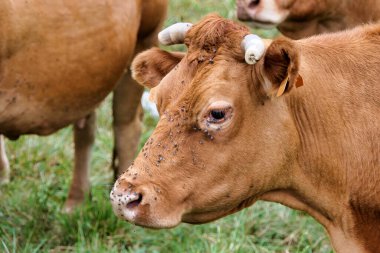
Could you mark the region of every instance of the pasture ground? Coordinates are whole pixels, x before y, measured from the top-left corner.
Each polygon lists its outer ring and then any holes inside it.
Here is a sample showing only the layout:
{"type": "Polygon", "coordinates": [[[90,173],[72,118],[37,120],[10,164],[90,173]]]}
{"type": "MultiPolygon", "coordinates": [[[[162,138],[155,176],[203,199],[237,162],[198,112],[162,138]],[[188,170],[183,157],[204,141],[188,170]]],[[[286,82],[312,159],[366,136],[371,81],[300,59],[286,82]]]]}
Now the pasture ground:
{"type": "MultiPolygon", "coordinates": [[[[271,252],[332,252],[329,242],[322,227],[306,214],[291,210],[278,204],[260,202],[238,213],[212,223],[198,226],[183,224],[173,230],[152,230],[140,228],[119,220],[113,215],[109,201],[109,192],[112,182],[112,174],[110,168],[112,148],[112,138],[111,95],[98,110],[98,129],[91,167],[92,198],[86,200],[85,204],[71,215],[61,214],[61,209],[66,197],[71,178],[73,149],[71,128],[64,129],[48,137],[25,136],[14,142],[7,141],[8,154],[11,162],[12,180],[10,184],[0,187],[0,252],[28,253],[35,252],[183,252],[256,252],[260,253],[271,252]]],[[[207,13],[216,12],[225,17],[236,19],[234,0],[171,0],[167,25],[180,21],[195,22],[207,13]]],[[[148,115],[144,117],[144,133],[141,143],[145,141],[150,134],[156,122],[148,115]]],[[[278,34],[274,31],[254,31],[265,37],[272,37],[278,34]]]]}

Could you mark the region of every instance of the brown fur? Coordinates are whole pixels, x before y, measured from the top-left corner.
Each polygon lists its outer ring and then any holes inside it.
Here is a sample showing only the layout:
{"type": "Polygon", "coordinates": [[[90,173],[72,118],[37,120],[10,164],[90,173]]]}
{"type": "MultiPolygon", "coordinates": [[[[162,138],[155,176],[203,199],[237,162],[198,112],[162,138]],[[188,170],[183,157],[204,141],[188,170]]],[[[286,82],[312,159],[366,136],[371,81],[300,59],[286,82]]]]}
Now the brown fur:
{"type": "MultiPolygon", "coordinates": [[[[270,44],[263,58],[254,66],[248,65],[237,54],[244,30],[235,25],[239,32],[226,35],[225,30],[232,23],[213,16],[206,18],[188,32],[187,39],[189,50],[179,63],[177,58],[166,66],[172,66],[170,72],[161,74],[152,69],[160,83],[153,89],[157,97],[161,117],[156,129],[131,167],[118,180],[111,195],[116,214],[138,225],[160,228],[177,226],[180,222],[202,223],[214,220],[237,211],[252,204],[258,199],[277,202],[309,213],[327,229],[336,252],[378,252],[380,245],[379,220],[380,200],[379,143],[380,113],[378,77],[380,70],[380,25],[365,26],[350,31],[314,37],[300,41],[276,40],[270,44]],[[290,86],[299,75],[303,77],[304,86],[287,90],[287,94],[277,98],[270,96],[278,87],[278,81],[290,74],[290,86]],[[208,121],[210,111],[215,107],[230,112],[224,122],[216,124],[208,121]],[[128,198],[133,191],[141,194],[141,199],[135,207],[119,206],[121,199],[128,198]],[[193,61],[207,52],[202,45],[218,45],[212,61],[193,61]],[[225,36],[222,43],[204,33],[198,33],[204,23],[210,34],[225,36]],[[225,45],[230,41],[235,41],[230,50],[225,45]]],[[[149,71],[138,63],[144,62],[137,56],[133,65],[134,75],[139,77],[138,82],[145,83],[144,77],[150,75],[140,75],[140,70],[149,71]]],[[[141,54],[142,59],[155,59],[166,53],[154,49],[141,54]]]]}
{"type": "Polygon", "coordinates": [[[149,1],[134,0],[128,1],[119,0],[43,1],[4,0],[0,4],[0,133],[13,139],[24,134],[48,135],[74,122],[75,148],[75,171],[68,201],[66,207],[70,209],[84,199],[84,193],[89,188],[87,174],[95,129],[94,110],[111,91],[115,88],[113,109],[115,140],[115,172],[116,176],[126,169],[134,157],[139,137],[141,116],[140,99],[143,89],[130,76],[126,70],[135,54],[156,44],[157,34],[165,17],[167,2],[159,0],[149,1]]]}
{"type": "MultiPolygon", "coordinates": [[[[294,39],[298,39],[317,34],[340,31],[348,28],[352,28],[358,25],[380,21],[380,0],[310,0],[306,1],[300,0],[275,0],[278,13],[282,13],[287,12],[286,18],[281,23],[277,24],[278,29],[286,36],[294,39]]],[[[270,0],[261,0],[258,6],[249,6],[252,0],[237,0],[238,16],[239,20],[247,21],[252,20],[256,22],[261,22],[255,15],[249,14],[254,9],[263,10],[262,6],[270,0]]]]}

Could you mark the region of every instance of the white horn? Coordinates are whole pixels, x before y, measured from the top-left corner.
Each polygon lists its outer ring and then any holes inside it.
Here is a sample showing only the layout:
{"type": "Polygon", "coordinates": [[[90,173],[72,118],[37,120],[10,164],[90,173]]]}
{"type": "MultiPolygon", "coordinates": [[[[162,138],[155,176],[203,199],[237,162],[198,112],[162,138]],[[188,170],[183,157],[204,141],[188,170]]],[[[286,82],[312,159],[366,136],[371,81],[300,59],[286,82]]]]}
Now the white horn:
{"type": "Polygon", "coordinates": [[[187,31],[191,28],[192,24],[190,23],[177,23],[170,26],[163,30],[158,34],[158,38],[161,44],[166,45],[180,44],[184,42],[185,36],[187,31]]]}
{"type": "Polygon", "coordinates": [[[245,36],[241,44],[242,48],[244,49],[245,55],[245,62],[251,65],[255,64],[263,55],[265,51],[265,45],[262,39],[258,36],[253,34],[250,34],[245,36]]]}

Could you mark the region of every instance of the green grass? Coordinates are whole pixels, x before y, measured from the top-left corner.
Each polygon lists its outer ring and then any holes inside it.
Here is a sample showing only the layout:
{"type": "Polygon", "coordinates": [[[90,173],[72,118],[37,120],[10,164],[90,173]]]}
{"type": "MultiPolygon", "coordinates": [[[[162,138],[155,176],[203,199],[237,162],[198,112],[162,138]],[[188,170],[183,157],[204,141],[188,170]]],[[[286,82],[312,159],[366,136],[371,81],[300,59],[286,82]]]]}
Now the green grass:
{"type": "MultiPolygon", "coordinates": [[[[183,224],[173,230],[152,230],[140,228],[119,220],[113,215],[108,196],[112,180],[110,166],[112,145],[111,118],[111,101],[109,97],[98,110],[98,121],[97,137],[94,149],[91,170],[92,197],[86,200],[85,204],[70,216],[60,212],[66,197],[71,178],[73,150],[71,127],[64,129],[48,137],[25,136],[14,142],[7,141],[8,152],[11,164],[11,183],[0,188],[0,252],[159,252],[285,252],[332,252],[330,245],[322,227],[311,218],[303,213],[291,210],[281,205],[261,202],[238,213],[209,224],[195,226],[183,224]]],[[[168,19],[166,25],[181,21],[195,22],[208,13],[216,12],[225,17],[235,19],[234,0],[172,0],[170,6],[168,19]]],[[[145,116],[144,132],[142,142],[149,136],[155,123],[149,116],[145,116]]],[[[254,32],[267,37],[276,36],[276,31],[258,31],[254,32]]]]}

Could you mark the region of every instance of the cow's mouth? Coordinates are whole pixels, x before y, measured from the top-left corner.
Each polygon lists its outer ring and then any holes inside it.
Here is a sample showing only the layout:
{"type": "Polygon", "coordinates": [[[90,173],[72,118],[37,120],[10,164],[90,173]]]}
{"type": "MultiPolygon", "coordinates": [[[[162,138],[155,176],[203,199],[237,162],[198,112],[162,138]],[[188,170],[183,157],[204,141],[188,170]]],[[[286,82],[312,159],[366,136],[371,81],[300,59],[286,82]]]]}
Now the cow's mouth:
{"type": "Polygon", "coordinates": [[[110,194],[110,198],[114,212],[119,218],[139,226],[158,229],[163,228],[171,228],[176,226],[181,223],[181,218],[185,208],[180,204],[175,205],[175,209],[165,200],[146,188],[133,188],[117,187],[116,185],[110,194]]]}
{"type": "Polygon", "coordinates": [[[115,214],[120,218],[136,225],[149,228],[162,229],[173,228],[180,224],[181,222],[193,224],[199,224],[208,223],[239,211],[251,205],[257,200],[257,196],[251,196],[234,204],[230,203],[229,205],[217,206],[210,205],[210,209],[200,209],[186,208],[186,205],[181,201],[174,203],[165,198],[150,198],[146,191],[139,191],[139,193],[133,191],[129,193],[121,189],[117,189],[116,192],[112,191],[110,195],[115,214]]]}
{"type": "Polygon", "coordinates": [[[137,205],[132,207],[131,206],[127,207],[120,212],[114,209],[118,217],[122,219],[135,225],[147,228],[158,229],[166,229],[175,227],[181,223],[181,217],[180,213],[166,213],[162,214],[162,212],[152,209],[149,205],[139,206],[137,205]]]}

